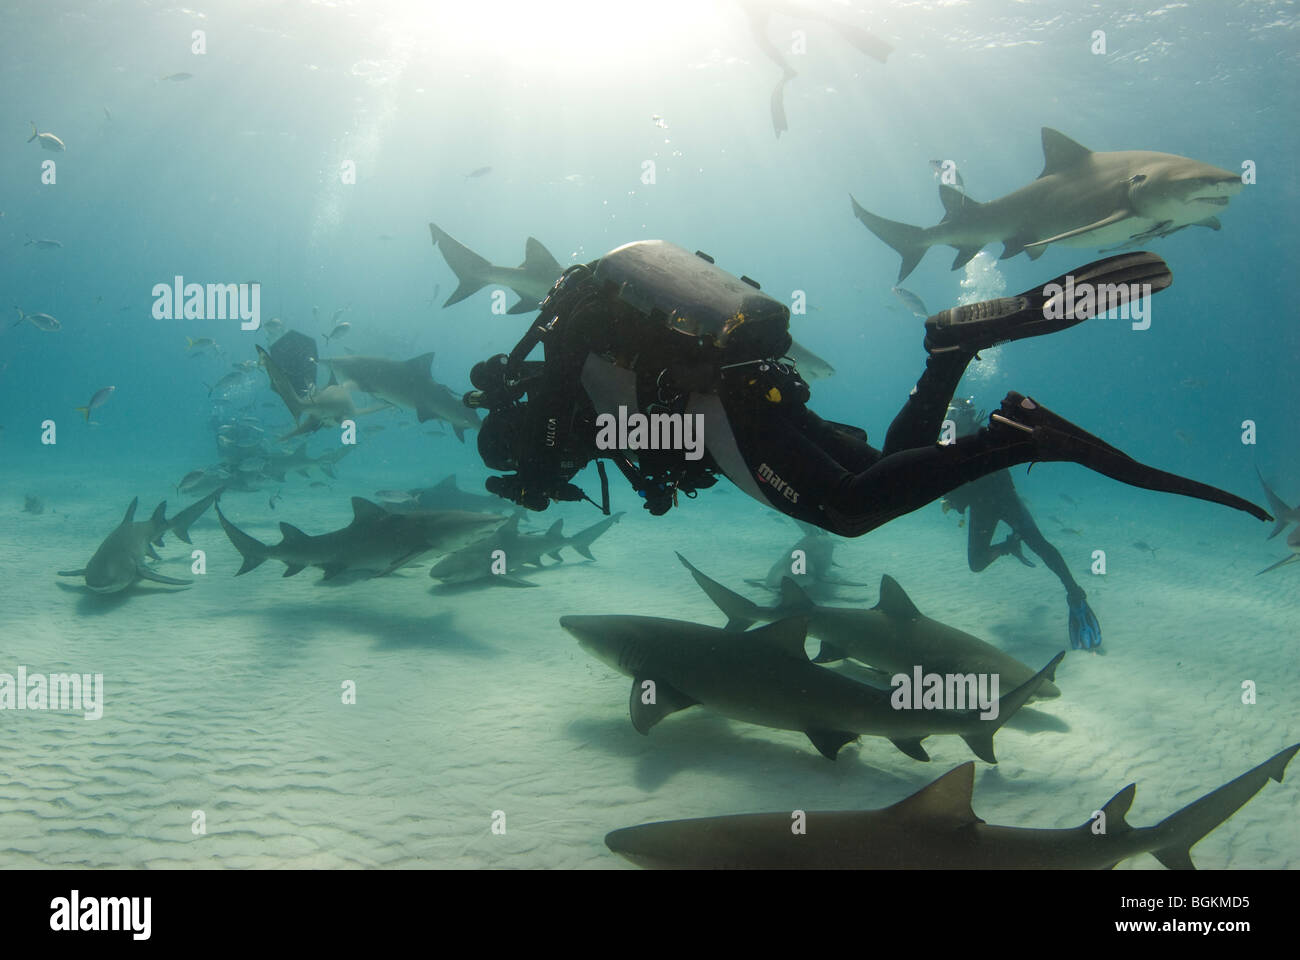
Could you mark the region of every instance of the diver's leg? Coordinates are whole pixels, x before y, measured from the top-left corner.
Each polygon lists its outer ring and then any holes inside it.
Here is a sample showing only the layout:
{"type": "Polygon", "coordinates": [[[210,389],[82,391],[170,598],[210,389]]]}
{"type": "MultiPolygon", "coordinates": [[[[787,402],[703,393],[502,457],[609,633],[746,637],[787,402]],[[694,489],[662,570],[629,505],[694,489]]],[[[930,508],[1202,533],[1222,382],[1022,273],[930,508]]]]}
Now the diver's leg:
{"type": "Polygon", "coordinates": [[[972,501],[968,509],[968,565],[973,572],[980,573],[1002,554],[991,547],[992,537],[999,519],[997,512],[987,503],[978,499],[972,501]]]}
{"type": "Polygon", "coordinates": [[[988,427],[948,445],[931,444],[887,455],[866,471],[845,479],[823,498],[822,508],[828,519],[822,525],[846,536],[857,536],[924,505],[974,479],[1022,463],[1037,461],[1075,462],[1130,485],[1197,498],[1242,510],[1260,519],[1270,519],[1268,514],[1256,505],[1217,488],[1148,467],[1019,394],[1010,392],[988,427]]]}
{"type": "Polygon", "coordinates": [[[973,355],[962,351],[951,351],[932,355],[927,358],[925,370],[887,431],[883,452],[886,456],[901,451],[935,443],[955,391],[973,355]]]}
{"type": "Polygon", "coordinates": [[[1013,490],[1014,504],[1009,503],[1002,517],[1025,545],[1041,558],[1049,570],[1057,576],[1066,590],[1068,597],[1083,596],[1083,591],[1073,577],[1059,551],[1044,536],[1026,507],[1013,490]]]}

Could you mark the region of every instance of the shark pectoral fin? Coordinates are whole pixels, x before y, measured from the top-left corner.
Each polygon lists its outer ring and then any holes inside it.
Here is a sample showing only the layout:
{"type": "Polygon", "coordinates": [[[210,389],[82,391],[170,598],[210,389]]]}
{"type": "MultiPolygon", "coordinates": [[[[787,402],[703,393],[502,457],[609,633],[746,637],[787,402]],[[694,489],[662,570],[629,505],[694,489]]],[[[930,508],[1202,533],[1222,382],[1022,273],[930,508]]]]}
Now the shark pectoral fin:
{"type": "Polygon", "coordinates": [[[56,575],[68,577],[84,576],[86,573],[86,568],[81,568],[81,569],[69,571],[58,571],[56,575]]]}
{"type": "Polygon", "coordinates": [[[922,736],[912,738],[890,738],[890,742],[902,752],[913,759],[923,762],[928,762],[931,758],[922,745],[922,736]]]}
{"type": "Polygon", "coordinates": [[[536,312],[540,306],[539,302],[517,289],[511,288],[521,299],[515,303],[512,307],[507,310],[507,314],[512,315],[524,314],[536,312]]]}
{"type": "Polygon", "coordinates": [[[282,575],[283,579],[294,576],[299,573],[305,568],[305,564],[287,563],[286,568],[282,575]]]}
{"type": "Polygon", "coordinates": [[[192,584],[192,581],[178,579],[165,576],[157,573],[142,563],[137,563],[137,572],[140,578],[168,585],[188,586],[192,584]]]}
{"type": "Polygon", "coordinates": [[[795,616],[775,622],[748,632],[747,635],[757,642],[761,642],[794,659],[806,662],[808,660],[805,648],[808,620],[795,616]]]}
{"type": "Polygon", "coordinates": [[[834,644],[823,640],[820,649],[817,655],[813,660],[814,663],[827,663],[836,662],[844,659],[846,655],[842,649],[834,644]]]}
{"type": "MultiPolygon", "coordinates": [[[[161,558],[154,549],[152,544],[145,544],[145,551],[148,557],[154,560],[161,560],[161,558]]],[[[161,543],[161,536],[158,541],[161,543]]]]}
{"type": "Polygon", "coordinates": [[[951,267],[952,271],[962,268],[980,252],[983,246],[976,246],[972,247],[959,247],[951,267]]]}
{"type": "Polygon", "coordinates": [[[338,576],[346,571],[349,568],[345,562],[333,562],[322,565],[323,572],[322,581],[328,581],[338,576]]]}
{"type": "Polygon", "coordinates": [[[1000,260],[1008,259],[1017,255],[1022,252],[1029,252],[1033,255],[1040,256],[1043,248],[1034,248],[1030,251],[1026,251],[1026,245],[1034,240],[1032,235],[1022,235],[1005,239],[1003,252],[999,256],[1000,260]]]}
{"type": "Polygon", "coordinates": [[[1216,216],[1210,216],[1194,223],[1191,225],[1205,227],[1218,232],[1221,228],[1221,223],[1216,216]]]}
{"type": "Polygon", "coordinates": [[[464,428],[459,426],[453,426],[453,431],[457,438],[462,444],[465,442],[464,437],[464,428]]]}
{"type": "Polygon", "coordinates": [[[858,739],[858,735],[853,732],[829,730],[805,730],[805,734],[820,753],[828,759],[834,761],[839,751],[845,744],[858,739]]]}
{"type": "Polygon", "coordinates": [[[677,690],[667,683],[649,677],[634,677],[629,701],[631,718],[634,728],[643,735],[647,735],[652,727],[670,714],[687,708],[694,705],[698,702],[677,690]],[[654,702],[645,702],[648,697],[654,702]]]}
{"type": "Polygon", "coordinates": [[[1045,246],[1036,246],[1032,247],[1027,247],[1024,251],[1031,261],[1039,259],[1043,254],[1046,248],[1045,246]]]}
{"type": "Polygon", "coordinates": [[[997,764],[993,741],[995,729],[982,732],[963,734],[962,738],[974,754],[980,759],[991,764],[997,764]]]}
{"type": "Polygon", "coordinates": [[[1133,212],[1123,209],[1118,209],[1108,216],[1095,222],[1051,237],[1026,244],[1026,249],[1032,249],[1078,237],[1094,231],[1100,230],[1131,217],[1133,212]]]}

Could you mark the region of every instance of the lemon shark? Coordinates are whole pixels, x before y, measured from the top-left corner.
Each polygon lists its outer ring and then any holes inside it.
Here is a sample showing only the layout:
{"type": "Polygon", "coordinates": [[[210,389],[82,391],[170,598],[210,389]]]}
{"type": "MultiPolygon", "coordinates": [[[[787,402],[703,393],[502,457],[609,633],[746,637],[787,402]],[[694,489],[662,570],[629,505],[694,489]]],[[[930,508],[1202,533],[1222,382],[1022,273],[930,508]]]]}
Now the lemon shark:
{"type": "Polygon", "coordinates": [[[825,531],[799,521],[795,521],[805,535],[776,560],[763,580],[746,579],[752,585],[759,586],[780,593],[784,579],[791,579],[805,589],[820,596],[828,596],[836,592],[835,587],[867,587],[869,584],[837,578],[832,573],[832,567],[839,565],[832,557],[836,540],[825,531]],[[798,574],[791,573],[796,553],[802,560],[804,570],[798,574]]]}
{"type": "MultiPolygon", "coordinates": [[[[458,286],[443,304],[444,308],[460,302],[488,285],[506,286],[521,298],[507,311],[511,315],[538,311],[541,302],[561,275],[564,269],[541,243],[531,236],[526,239],[524,263],[514,268],[495,265],[453,238],[431,222],[429,226],[433,244],[439,251],[458,278],[458,286]]],[[[824,379],[834,374],[834,369],[829,362],[796,342],[790,346],[788,353],[806,379],[824,379]]]]}
{"type": "Polygon", "coordinates": [[[109,594],[122,592],[142,579],[168,585],[187,586],[193,582],[164,576],[151,569],[145,562],[146,557],[158,560],[159,556],[153,548],[154,544],[162,545],[163,534],[172,529],[183,542],[190,543],[188,527],[219,498],[223,488],[218,489],[179,513],[170,522],[165,518],[166,501],[160,502],[148,520],[137,522],[134,518],[138,505],[138,497],[133,499],[120,523],[101,544],[85,567],[77,570],[58,571],[59,576],[82,576],[88,589],[96,593],[109,594]]]}
{"type": "Polygon", "coordinates": [[[608,849],[640,866],[666,868],[1030,869],[1108,869],[1133,856],[1148,852],[1169,869],[1194,869],[1189,850],[1241,808],[1271,779],[1281,783],[1287,765],[1300,748],[1297,743],[1150,827],[1133,827],[1125,820],[1136,793],[1136,784],[1127,785],[1095,814],[1081,825],[1063,829],[1017,827],[988,824],[973,812],[974,763],[967,761],[900,802],[880,810],[807,812],[804,834],[793,833],[791,812],[747,814],[653,823],[612,831],[604,838],[608,849]]]}
{"type": "Polygon", "coordinates": [[[285,564],[284,578],[294,576],[310,565],[323,569],[323,580],[331,580],[343,574],[364,571],[376,576],[387,575],[427,554],[453,551],[483,536],[502,521],[502,517],[479,513],[444,511],[393,513],[368,500],[352,497],[353,520],[347,527],[314,537],[287,523],[279,524],[283,539],[279,544],[266,545],[238,528],[217,508],[218,519],[230,540],[242,556],[243,563],[235,575],[240,577],[272,558],[285,564]]]}
{"type": "MultiPolygon", "coordinates": [[[[944,674],[997,673],[1008,686],[1019,686],[1035,677],[1034,669],[987,642],[922,614],[904,590],[891,576],[882,575],[879,604],[869,609],[819,606],[789,576],[783,580],[779,606],[762,608],[703,574],[680,554],[676,554],[704,592],[729,617],[726,630],[744,630],[756,622],[801,617],[808,621],[808,634],[822,641],[815,663],[829,663],[848,657],[892,674],[909,672],[918,664],[926,671],[944,674]]],[[[1036,698],[1059,697],[1052,670],[1038,687],[1036,698]]]]}
{"type": "Polygon", "coordinates": [[[995,714],[983,719],[980,709],[894,709],[889,692],[865,685],[808,660],[804,648],[808,621],[792,617],[742,634],[684,621],[638,616],[564,616],[559,623],[587,650],[607,665],[633,679],[629,702],[633,727],[644,735],[667,715],[696,705],[729,718],[774,728],[803,732],[824,757],[834,760],[842,746],[864,734],[885,737],[908,756],[925,762],[930,758],[921,741],[933,734],[959,735],[980,759],[996,764],[992,736],[1039,689],[1064,655],[1064,650],[1033,678],[1000,697],[995,714]]]}
{"type": "Polygon", "coordinates": [[[465,430],[478,428],[480,422],[477,412],[465,407],[461,397],[433,379],[429,370],[434,357],[432,351],[404,362],[378,357],[355,356],[335,358],[321,361],[361,391],[394,405],[415,411],[421,423],[433,419],[442,420],[450,425],[458,439],[463,443],[465,430]]]}
{"type": "Polygon", "coordinates": [[[931,246],[948,245],[957,249],[952,270],[965,266],[988,243],[1003,242],[1002,260],[1022,252],[1036,260],[1051,243],[1083,247],[1129,247],[1197,225],[1218,231],[1222,225],[1214,214],[1244,187],[1239,174],[1174,154],[1146,151],[1094,152],[1052,128],[1043,127],[1041,132],[1045,166],[1037,179],[1000,199],[980,203],[950,185],[940,184],[939,191],[945,214],[939,225],[923,228],[888,220],[867,211],[850,195],[854,215],[873,233],[901,255],[899,282],[910,274],[931,246]]]}
{"type": "Polygon", "coordinates": [[[518,528],[522,513],[517,513],[486,537],[448,555],[431,568],[429,576],[447,585],[485,581],[496,585],[516,587],[533,587],[538,585],[514,575],[525,566],[543,567],[542,559],[545,555],[558,562],[562,562],[561,550],[571,548],[590,561],[596,561],[590,549],[592,543],[625,515],[619,511],[570,537],[563,534],[563,520],[557,520],[546,532],[537,534],[521,533],[518,528]],[[493,573],[494,557],[504,554],[505,573],[493,573]]]}

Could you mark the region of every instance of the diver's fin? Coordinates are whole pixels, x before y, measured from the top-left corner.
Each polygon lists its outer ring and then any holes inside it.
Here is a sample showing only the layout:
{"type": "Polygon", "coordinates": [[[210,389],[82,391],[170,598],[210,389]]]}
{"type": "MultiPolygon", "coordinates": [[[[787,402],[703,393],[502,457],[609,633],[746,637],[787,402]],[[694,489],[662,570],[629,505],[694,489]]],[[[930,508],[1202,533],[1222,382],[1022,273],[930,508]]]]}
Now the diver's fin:
{"type": "Polygon", "coordinates": [[[1172,274],[1164,260],[1150,252],[1141,251],[1116,255],[1089,263],[1018,295],[949,308],[926,319],[925,347],[931,354],[957,350],[974,353],[1000,343],[1059,331],[1127,304],[1132,290],[1159,292],[1172,284],[1172,274]],[[1089,292],[1067,301],[1064,296],[1067,290],[1089,292]]]}

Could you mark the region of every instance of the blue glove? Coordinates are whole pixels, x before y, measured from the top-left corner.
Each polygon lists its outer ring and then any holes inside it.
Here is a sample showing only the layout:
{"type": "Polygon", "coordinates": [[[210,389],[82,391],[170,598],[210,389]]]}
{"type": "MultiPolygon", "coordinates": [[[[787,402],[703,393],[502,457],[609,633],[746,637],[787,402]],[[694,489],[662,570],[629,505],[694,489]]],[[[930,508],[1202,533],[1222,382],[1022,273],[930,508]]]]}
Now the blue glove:
{"type": "Polygon", "coordinates": [[[1072,649],[1087,649],[1100,647],[1102,640],[1100,626],[1096,616],[1088,605],[1085,598],[1081,596],[1077,600],[1067,598],[1069,609],[1069,632],[1072,649]]]}

